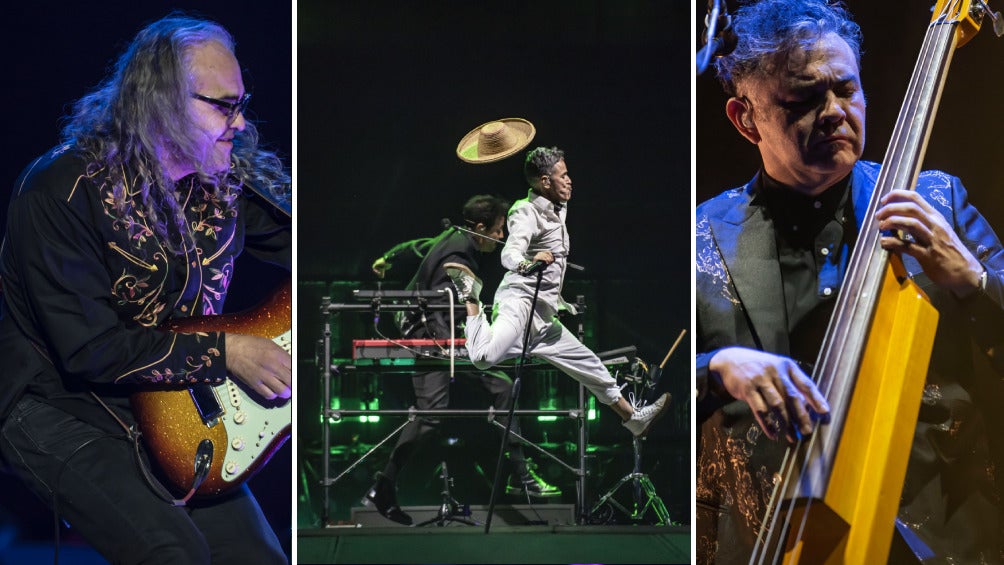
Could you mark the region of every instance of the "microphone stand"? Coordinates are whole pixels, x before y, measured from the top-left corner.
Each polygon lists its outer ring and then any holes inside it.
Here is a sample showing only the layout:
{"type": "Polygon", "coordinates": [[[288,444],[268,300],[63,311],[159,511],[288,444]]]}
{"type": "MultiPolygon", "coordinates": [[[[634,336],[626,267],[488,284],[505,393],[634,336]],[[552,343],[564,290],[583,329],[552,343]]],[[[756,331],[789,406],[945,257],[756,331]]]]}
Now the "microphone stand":
{"type": "Polygon", "coordinates": [[[705,19],[705,31],[704,36],[705,46],[696,53],[697,76],[701,76],[710,64],[716,53],[723,54],[729,52],[735,48],[736,39],[734,34],[731,30],[731,17],[723,7],[723,0],[710,0],[709,5],[709,11],[705,19]],[[717,29],[721,23],[721,30],[717,29]]]}
{"type": "Polygon", "coordinates": [[[522,351],[515,369],[512,390],[512,398],[508,412],[505,430],[501,441],[492,490],[485,523],[485,534],[489,534],[496,500],[496,495],[500,485],[502,462],[505,454],[505,450],[512,428],[515,408],[518,401],[521,384],[521,375],[522,369],[527,359],[527,353],[532,323],[535,313],[535,309],[543,274],[544,268],[537,270],[537,278],[523,340],[522,351]]]}

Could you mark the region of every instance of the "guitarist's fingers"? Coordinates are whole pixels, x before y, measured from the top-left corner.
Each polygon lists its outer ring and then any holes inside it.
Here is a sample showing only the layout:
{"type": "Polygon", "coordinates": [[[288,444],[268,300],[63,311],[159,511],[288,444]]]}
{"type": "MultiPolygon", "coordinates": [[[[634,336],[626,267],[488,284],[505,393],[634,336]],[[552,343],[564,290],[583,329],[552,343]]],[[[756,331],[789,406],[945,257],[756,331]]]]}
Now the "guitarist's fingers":
{"type": "Polygon", "coordinates": [[[280,377],[276,375],[269,375],[261,381],[269,394],[267,398],[272,399],[278,397],[286,399],[291,398],[291,386],[280,377]]]}
{"type": "Polygon", "coordinates": [[[260,370],[259,381],[264,389],[264,396],[269,399],[277,398],[289,398],[291,394],[292,375],[291,370],[291,356],[270,340],[264,340],[260,351],[261,355],[259,368],[260,370]]]}
{"type": "Polygon", "coordinates": [[[291,388],[280,380],[277,376],[266,376],[254,387],[257,393],[263,397],[270,400],[277,397],[287,399],[291,397],[291,388]]]}
{"type": "Polygon", "coordinates": [[[264,398],[271,399],[278,397],[287,398],[291,397],[291,385],[292,381],[291,370],[291,356],[268,338],[229,333],[226,335],[227,361],[227,370],[235,377],[242,381],[264,398]]]}

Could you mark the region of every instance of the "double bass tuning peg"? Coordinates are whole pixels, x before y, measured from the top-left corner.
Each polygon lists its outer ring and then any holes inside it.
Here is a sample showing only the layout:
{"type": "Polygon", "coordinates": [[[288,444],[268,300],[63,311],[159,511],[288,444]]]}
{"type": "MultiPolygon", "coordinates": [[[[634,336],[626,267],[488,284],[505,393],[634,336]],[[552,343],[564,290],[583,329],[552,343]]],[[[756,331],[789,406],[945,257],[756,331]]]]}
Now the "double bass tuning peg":
{"type": "Polygon", "coordinates": [[[994,34],[998,37],[1004,36],[1004,18],[999,11],[993,11],[985,0],[977,0],[984,14],[990,17],[993,23],[994,34]]]}

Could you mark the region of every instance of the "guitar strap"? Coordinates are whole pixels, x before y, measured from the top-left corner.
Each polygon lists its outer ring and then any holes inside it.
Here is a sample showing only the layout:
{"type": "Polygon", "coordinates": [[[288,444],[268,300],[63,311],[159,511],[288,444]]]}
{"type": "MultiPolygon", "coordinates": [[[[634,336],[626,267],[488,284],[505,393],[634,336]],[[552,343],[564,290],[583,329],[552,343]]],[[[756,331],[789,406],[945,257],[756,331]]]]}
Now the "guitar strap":
{"type": "Polygon", "coordinates": [[[292,217],[291,201],[287,199],[280,199],[267,190],[259,187],[254,184],[247,179],[243,179],[242,185],[249,189],[268,203],[288,217],[292,217]]]}

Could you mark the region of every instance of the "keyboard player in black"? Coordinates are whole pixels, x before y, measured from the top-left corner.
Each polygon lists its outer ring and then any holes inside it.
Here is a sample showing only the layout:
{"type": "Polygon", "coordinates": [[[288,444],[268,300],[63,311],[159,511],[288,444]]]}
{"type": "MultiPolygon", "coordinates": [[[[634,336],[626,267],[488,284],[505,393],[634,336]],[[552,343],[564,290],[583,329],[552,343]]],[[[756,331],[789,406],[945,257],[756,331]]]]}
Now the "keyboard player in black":
{"type": "MultiPolygon", "coordinates": [[[[503,228],[509,203],[495,196],[477,195],[469,199],[463,207],[463,219],[468,228],[464,230],[449,227],[436,237],[413,240],[399,244],[374,261],[371,268],[380,279],[394,264],[418,266],[405,290],[427,290],[454,289],[444,267],[443,263],[461,263],[477,273],[482,259],[497,248],[497,241],[504,237],[503,228]]],[[[386,518],[405,525],[412,525],[412,518],[399,507],[396,495],[398,475],[417,450],[426,448],[437,433],[440,422],[433,418],[417,418],[403,430],[383,471],[377,472],[374,485],[364,496],[386,518]]],[[[533,471],[532,463],[527,461],[518,440],[512,439],[507,449],[512,472],[507,484],[506,493],[543,497],[561,496],[560,490],[548,484],[533,471]]],[[[409,312],[398,319],[402,338],[442,340],[446,345],[451,336],[449,313],[441,310],[409,312]]],[[[449,371],[433,371],[413,375],[412,380],[418,410],[448,408],[451,380],[449,371]]],[[[491,394],[495,410],[506,412],[511,401],[512,381],[503,372],[473,371],[454,373],[457,377],[473,380],[491,394]]],[[[463,329],[456,329],[455,335],[463,337],[463,329]]],[[[512,428],[518,433],[518,418],[512,428]]]]}

